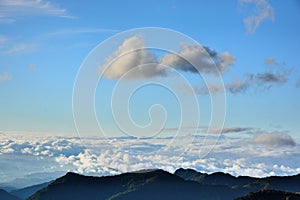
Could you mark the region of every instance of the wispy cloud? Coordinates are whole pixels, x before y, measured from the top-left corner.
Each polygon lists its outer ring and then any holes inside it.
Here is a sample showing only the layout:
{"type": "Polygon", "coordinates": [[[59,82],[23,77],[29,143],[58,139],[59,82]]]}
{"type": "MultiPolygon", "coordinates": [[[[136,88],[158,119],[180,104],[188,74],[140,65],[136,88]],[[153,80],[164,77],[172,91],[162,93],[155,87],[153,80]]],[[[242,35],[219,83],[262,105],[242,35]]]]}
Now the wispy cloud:
{"type": "Polygon", "coordinates": [[[263,21],[270,19],[274,22],[275,16],[273,7],[269,4],[267,0],[239,0],[240,3],[245,4],[253,4],[255,5],[255,9],[254,14],[249,16],[244,19],[244,24],[246,29],[248,33],[254,33],[261,23],[263,21]]]}
{"type": "Polygon", "coordinates": [[[10,74],[8,73],[2,73],[4,74],[0,74],[0,83],[3,83],[11,80],[12,78],[10,74]]]}
{"type": "Polygon", "coordinates": [[[59,7],[59,6],[52,3],[48,1],[38,0],[1,0],[0,3],[0,23],[12,23],[16,21],[18,17],[30,16],[35,15],[44,15],[69,18],[73,16],[71,16],[67,14],[67,10],[59,7]]]}
{"type": "MultiPolygon", "coordinates": [[[[245,93],[252,88],[257,88],[264,91],[268,90],[276,86],[281,86],[288,82],[292,69],[286,69],[283,65],[276,62],[274,58],[271,58],[264,62],[268,64],[272,63],[276,63],[276,68],[272,68],[264,72],[260,73],[251,73],[245,74],[243,79],[235,79],[231,81],[224,83],[224,85],[197,85],[193,87],[195,93],[201,95],[206,95],[210,93],[208,92],[216,93],[220,92],[224,89],[233,94],[245,93]]],[[[187,87],[181,84],[180,83],[179,88],[188,91],[187,87]]]]}
{"type": "Polygon", "coordinates": [[[14,44],[7,44],[2,46],[2,48],[0,45],[0,55],[7,55],[23,53],[29,52],[35,49],[36,47],[36,45],[35,44],[23,43],[18,43],[14,44]]]}
{"type": "Polygon", "coordinates": [[[254,130],[256,128],[248,127],[226,127],[222,129],[222,133],[240,133],[242,132],[254,130]]]}
{"type": "MultiPolygon", "coordinates": [[[[213,134],[222,132],[220,133],[224,134],[231,133],[243,133],[248,131],[252,131],[256,129],[252,127],[224,127],[220,129],[221,128],[215,128],[215,129],[210,127],[210,130],[208,126],[200,126],[196,127],[192,126],[186,126],[184,127],[180,127],[180,129],[185,131],[187,132],[194,131],[196,128],[199,133],[209,133],[213,134]],[[208,131],[208,128],[210,132],[206,132],[208,131]]],[[[179,129],[179,127],[172,127],[170,128],[165,128],[164,127],[163,132],[177,132],[179,129]]]]}
{"type": "Polygon", "coordinates": [[[68,29],[60,30],[52,32],[46,34],[46,36],[54,36],[63,35],[78,34],[95,33],[116,33],[120,31],[115,29],[96,28],[76,28],[74,29],[68,29]]]}
{"type": "Polygon", "coordinates": [[[36,48],[36,44],[30,43],[17,42],[13,40],[12,41],[9,37],[2,35],[0,35],[0,55],[6,55],[22,53],[34,50],[36,48]]]}

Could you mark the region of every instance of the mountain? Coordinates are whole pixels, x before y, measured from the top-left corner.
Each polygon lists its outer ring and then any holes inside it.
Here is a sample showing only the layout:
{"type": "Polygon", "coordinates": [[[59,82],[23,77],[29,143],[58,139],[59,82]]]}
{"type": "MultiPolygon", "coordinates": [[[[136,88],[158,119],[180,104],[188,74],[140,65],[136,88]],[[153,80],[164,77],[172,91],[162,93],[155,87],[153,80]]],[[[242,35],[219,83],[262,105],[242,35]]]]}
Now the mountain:
{"type": "MultiPolygon", "coordinates": [[[[291,192],[300,192],[300,175],[281,177],[277,177],[255,178],[244,176],[235,177],[229,174],[220,172],[211,174],[201,173],[191,169],[177,169],[174,174],[158,169],[152,169],[150,170],[144,170],[112,176],[94,177],[96,176],[85,176],[70,172],[54,181],[28,198],[28,200],[62,200],[66,199],[79,200],[87,199],[91,200],[102,199],[114,200],[123,199],[162,199],[166,200],[171,199],[185,199],[190,200],[194,199],[217,200],[230,200],[239,198],[239,200],[264,199],[297,199],[299,195],[291,192]]],[[[35,186],[30,188],[26,188],[20,191],[28,191],[32,192],[38,187],[42,188],[42,186],[35,186]]],[[[12,193],[16,195],[21,193],[12,193]]]]}
{"type": "Polygon", "coordinates": [[[258,178],[254,178],[245,176],[235,177],[231,175],[226,173],[218,172],[210,174],[198,172],[192,169],[185,169],[179,168],[181,169],[176,170],[174,174],[186,180],[190,180],[198,182],[202,184],[209,185],[226,185],[230,187],[234,187],[238,186],[245,185],[255,182],[258,178]]]}
{"type": "Polygon", "coordinates": [[[293,193],[289,192],[274,190],[262,190],[258,191],[252,192],[247,195],[243,197],[238,198],[235,200],[274,200],[278,199],[279,200],[300,200],[300,194],[293,193]]]}
{"type": "Polygon", "coordinates": [[[21,200],[19,198],[9,193],[4,190],[0,189],[0,199],[3,200],[21,200]]]}
{"type": "Polygon", "coordinates": [[[10,194],[11,194],[21,199],[22,200],[24,200],[31,196],[36,192],[48,186],[52,181],[48,182],[32,186],[21,189],[11,191],[10,194]]]}
{"type": "Polygon", "coordinates": [[[35,173],[34,173],[26,175],[22,177],[18,177],[8,182],[1,182],[3,180],[0,180],[0,189],[1,188],[9,192],[15,190],[22,189],[20,188],[30,187],[30,186],[39,184],[51,181],[56,179],[59,177],[63,176],[66,172],[64,171],[55,171],[51,172],[35,173]]]}
{"type": "Polygon", "coordinates": [[[272,190],[282,190],[292,192],[300,192],[300,174],[292,176],[286,176],[282,177],[278,176],[274,176],[262,178],[256,178],[244,176],[235,177],[229,174],[224,173],[220,172],[209,174],[198,172],[194,170],[190,169],[183,169],[181,168],[175,171],[175,175],[179,176],[185,180],[195,181],[202,184],[207,185],[224,185],[232,188],[239,189],[243,189],[249,192],[257,190],[267,189],[272,190]]]}
{"type": "Polygon", "coordinates": [[[175,175],[162,170],[148,170],[146,171],[134,172],[113,176],[99,177],[85,176],[73,173],[68,173],[64,176],[56,180],[43,189],[39,191],[29,198],[29,200],[62,200],[66,199],[79,200],[87,199],[91,200],[96,199],[158,199],[162,199],[166,200],[171,199],[199,199],[230,200],[247,194],[246,193],[231,188],[227,186],[207,185],[203,185],[194,181],[187,181],[175,175]]]}

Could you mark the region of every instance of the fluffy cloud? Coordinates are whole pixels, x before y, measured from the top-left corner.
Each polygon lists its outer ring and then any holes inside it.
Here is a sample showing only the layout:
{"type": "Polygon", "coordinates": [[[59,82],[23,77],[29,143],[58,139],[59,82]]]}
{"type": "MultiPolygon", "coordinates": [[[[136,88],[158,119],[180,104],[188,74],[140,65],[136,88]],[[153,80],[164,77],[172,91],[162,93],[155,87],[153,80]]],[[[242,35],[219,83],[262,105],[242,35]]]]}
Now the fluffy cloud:
{"type": "Polygon", "coordinates": [[[250,3],[255,5],[255,14],[248,17],[244,19],[244,24],[248,33],[254,33],[261,23],[263,21],[269,19],[274,20],[275,16],[273,7],[266,1],[268,0],[239,0],[240,3],[245,4],[250,4],[250,3]]]}
{"type": "Polygon", "coordinates": [[[4,74],[0,74],[0,83],[6,82],[11,80],[11,75],[7,73],[2,73],[4,74]]]}
{"type": "Polygon", "coordinates": [[[199,72],[216,74],[220,72],[223,73],[227,72],[234,63],[236,59],[228,52],[219,53],[207,47],[202,47],[198,45],[192,45],[182,44],[180,49],[177,54],[171,53],[165,54],[159,59],[147,48],[143,40],[138,36],[132,36],[134,37],[127,38],[118,48],[113,55],[109,57],[104,65],[99,67],[99,72],[109,79],[116,79],[125,76],[125,79],[143,79],[158,76],[168,76],[168,68],[172,67],[179,70],[187,72],[197,73],[199,72]]]}
{"type": "Polygon", "coordinates": [[[202,47],[198,45],[190,45],[182,44],[180,52],[179,50],[178,55],[174,54],[167,54],[162,57],[160,63],[164,65],[174,67],[181,70],[195,73],[199,72],[210,73],[218,73],[218,71],[222,73],[229,71],[230,66],[234,63],[236,59],[228,52],[224,52],[220,54],[215,51],[210,49],[207,47],[202,47]]]}
{"type": "MultiPolygon", "coordinates": [[[[99,72],[107,78],[110,79],[117,79],[122,77],[124,80],[143,79],[160,76],[169,76],[173,73],[169,73],[168,69],[172,68],[186,72],[195,73],[217,74],[219,73],[223,74],[229,71],[236,59],[228,52],[219,53],[207,47],[203,47],[196,45],[181,44],[180,50],[176,53],[169,53],[162,55],[160,59],[152,52],[147,47],[143,40],[138,36],[133,36],[125,40],[111,56],[107,58],[106,62],[103,66],[99,66],[99,72]]],[[[193,87],[194,91],[190,89],[190,87],[180,84],[179,89],[189,92],[195,92],[196,94],[205,95],[210,91],[213,93],[217,93],[224,90],[224,89],[233,94],[243,93],[254,87],[264,90],[268,90],[275,86],[280,86],[286,83],[292,70],[284,68],[285,63],[280,63],[276,62],[275,58],[271,57],[265,60],[265,65],[273,65],[277,68],[270,68],[265,72],[253,74],[255,73],[246,74],[243,79],[235,79],[222,85],[215,85],[211,84],[205,85],[197,85],[193,87]]]]}
{"type": "Polygon", "coordinates": [[[264,133],[262,134],[257,135],[252,139],[252,143],[260,145],[265,145],[271,147],[282,147],[291,146],[295,146],[296,144],[292,137],[285,133],[264,133]]]}
{"type": "Polygon", "coordinates": [[[48,2],[49,1],[37,0],[25,0],[27,1],[21,0],[4,0],[0,1],[0,12],[1,14],[0,19],[0,23],[11,23],[15,22],[17,17],[35,15],[46,15],[62,17],[69,17],[65,9],[60,8],[52,3],[48,2]]]}
{"type": "Polygon", "coordinates": [[[147,78],[164,74],[164,70],[160,69],[157,64],[157,60],[156,56],[147,49],[144,43],[141,38],[137,36],[133,36],[133,37],[126,39],[123,43],[114,53],[114,55],[108,58],[104,66],[99,67],[100,72],[103,73],[106,78],[111,79],[121,78],[124,74],[128,79],[134,79],[147,78]],[[154,65],[146,67],[141,66],[145,65],[151,63],[154,65]]]}

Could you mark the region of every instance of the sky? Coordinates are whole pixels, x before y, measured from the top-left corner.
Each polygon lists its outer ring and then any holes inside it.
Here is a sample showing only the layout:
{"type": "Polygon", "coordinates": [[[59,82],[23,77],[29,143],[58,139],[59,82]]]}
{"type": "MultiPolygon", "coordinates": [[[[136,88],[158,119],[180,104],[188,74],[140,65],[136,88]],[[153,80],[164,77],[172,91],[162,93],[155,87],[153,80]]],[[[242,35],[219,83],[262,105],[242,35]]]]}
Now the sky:
{"type": "Polygon", "coordinates": [[[180,166],[189,167],[208,172],[224,171],[237,175],[265,176],[300,173],[299,149],[300,141],[300,76],[298,55],[300,51],[300,3],[296,0],[284,1],[264,0],[196,1],[153,1],[149,2],[133,1],[126,2],[116,1],[87,1],[0,0],[0,140],[1,144],[0,159],[0,174],[5,181],[51,171],[56,176],[67,170],[83,173],[95,173],[98,165],[107,167],[98,173],[115,173],[108,166],[123,172],[143,168],[160,167],[171,171],[180,166]],[[167,152],[172,152],[174,147],[180,149],[190,145],[191,154],[182,158],[183,150],[173,157],[182,161],[175,162],[172,156],[155,152],[165,146],[167,152]],[[208,139],[203,143],[201,156],[197,147],[205,135],[208,139]],[[90,135],[96,135],[99,141],[91,142],[90,135]],[[264,153],[256,161],[257,149],[264,153]],[[24,171],[20,167],[19,159],[24,159],[24,171]],[[146,154],[148,150],[157,153],[157,157],[146,154]],[[13,169],[20,169],[12,178],[13,169]],[[140,149],[144,158],[136,154],[140,149]],[[83,146],[78,145],[80,135],[83,146]],[[128,137],[124,141],[115,137],[128,137]],[[171,158],[163,162],[164,156],[171,158]],[[115,159],[109,160],[110,153],[115,159]],[[110,148],[106,143],[114,143],[110,148]]]}

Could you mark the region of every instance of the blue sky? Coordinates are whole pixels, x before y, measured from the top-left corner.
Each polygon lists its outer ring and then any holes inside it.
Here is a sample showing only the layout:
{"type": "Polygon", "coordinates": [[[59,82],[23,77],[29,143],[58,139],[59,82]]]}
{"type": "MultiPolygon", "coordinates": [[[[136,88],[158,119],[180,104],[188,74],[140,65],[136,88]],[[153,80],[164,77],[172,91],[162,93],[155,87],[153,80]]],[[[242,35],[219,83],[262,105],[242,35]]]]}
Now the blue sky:
{"type": "Polygon", "coordinates": [[[90,51],[99,43],[119,32],[140,27],[162,27],[176,30],[190,36],[201,44],[219,52],[228,51],[236,59],[230,71],[223,77],[229,79],[243,79],[246,73],[264,73],[269,68],[283,68],[290,71],[287,76],[287,81],[279,86],[275,85],[268,89],[255,88],[249,91],[237,94],[231,94],[227,92],[227,109],[226,126],[248,126],[261,128],[287,130],[296,138],[300,129],[298,124],[299,114],[299,87],[295,87],[300,77],[298,55],[299,47],[299,2],[295,1],[282,2],[276,1],[265,2],[268,8],[260,8],[256,1],[248,3],[241,1],[229,1],[221,4],[217,1],[201,1],[189,2],[171,1],[142,3],[138,1],[126,2],[102,2],[92,1],[88,3],[79,1],[74,2],[62,1],[1,1],[1,36],[0,43],[1,104],[0,125],[2,130],[54,132],[74,132],[74,128],[72,116],[72,91],[77,72],[81,64],[90,51]],[[269,12],[267,17],[260,19],[259,25],[252,30],[248,30],[243,20],[252,16],[259,16],[259,12],[269,12]],[[271,59],[273,63],[265,64],[265,59],[271,59]]]}
{"type": "MultiPolygon", "coordinates": [[[[296,0],[285,1],[265,0],[193,1],[128,1],[108,1],[0,0],[0,177],[3,182],[11,181],[15,178],[24,178],[29,182],[35,173],[45,173],[39,182],[43,182],[45,177],[57,177],[70,170],[82,173],[115,174],[108,166],[123,172],[145,168],[161,168],[172,171],[179,167],[189,167],[208,172],[223,171],[237,175],[268,176],[300,173],[299,163],[300,115],[300,62],[298,58],[300,50],[300,3],[296,0]],[[86,79],[87,83],[100,79],[97,85],[84,90],[78,101],[85,101],[86,94],[95,92],[95,105],[90,105],[106,136],[124,136],[117,123],[130,135],[138,138],[117,139],[83,138],[85,149],[77,137],[77,132],[73,118],[72,97],[78,76],[85,67],[92,67],[92,75],[86,79]],[[212,106],[211,101],[214,96],[221,98],[224,90],[226,95],[226,115],[221,138],[214,134],[218,129],[206,130],[210,120],[212,108],[218,108],[222,119],[222,101],[212,106]],[[203,79],[177,55],[201,62],[209,57],[216,63],[199,66],[213,81],[216,76],[210,67],[216,66],[225,85],[208,83],[206,88],[203,79]],[[196,132],[200,133],[189,150],[190,154],[179,158],[181,147],[190,146],[189,134],[194,132],[198,116],[200,120],[196,132]],[[180,136],[171,141],[169,137],[140,140],[139,136],[150,136],[161,128],[164,136],[172,136],[178,130],[180,136]],[[151,61],[157,64],[133,73],[126,77],[126,69],[133,69],[132,63],[146,64],[151,61]],[[206,158],[199,157],[199,148],[210,150],[216,140],[220,141],[206,158]],[[169,46],[175,54],[157,49],[146,49],[153,44],[169,46]],[[125,94],[133,88],[149,82],[160,83],[141,87],[128,99],[125,94]],[[124,52],[131,50],[134,46],[145,49],[118,58],[124,52]],[[129,108],[135,127],[126,120],[126,108],[129,108]],[[167,146],[167,154],[148,154],[163,147],[167,146]],[[208,132],[208,143],[202,143],[202,133],[208,132]],[[157,33],[142,27],[161,27],[157,33]],[[164,30],[168,32],[167,37],[159,37],[164,30]],[[204,55],[198,52],[203,48],[209,53],[204,55]],[[203,46],[194,46],[191,38],[203,46]],[[148,129],[142,127],[150,123],[155,124],[148,129]],[[113,59],[120,63],[108,65],[113,59]],[[185,35],[178,37],[172,30],[185,35]],[[162,63],[170,68],[159,68],[162,63]],[[162,123],[167,112],[166,124],[162,123]],[[104,73],[106,66],[110,71],[104,73]],[[212,92],[209,96],[207,88],[212,92]]],[[[98,122],[92,120],[93,111],[83,108],[81,112],[80,134],[97,133],[93,126],[98,122]]]]}

